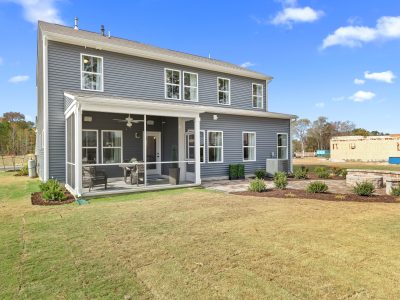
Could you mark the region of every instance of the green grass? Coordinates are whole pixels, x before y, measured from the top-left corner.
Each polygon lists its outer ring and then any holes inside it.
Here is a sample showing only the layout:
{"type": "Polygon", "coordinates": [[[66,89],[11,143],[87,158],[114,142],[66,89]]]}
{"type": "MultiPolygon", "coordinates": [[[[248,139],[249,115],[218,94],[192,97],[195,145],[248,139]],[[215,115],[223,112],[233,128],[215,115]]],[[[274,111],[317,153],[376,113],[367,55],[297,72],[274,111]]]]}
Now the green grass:
{"type": "Polygon", "coordinates": [[[0,173],[0,299],[82,299],[105,298],[120,299],[127,297],[134,299],[163,298],[196,299],[212,298],[250,299],[345,299],[398,299],[400,295],[398,284],[400,265],[400,204],[330,202],[300,199],[280,199],[237,196],[200,189],[182,189],[91,199],[89,205],[80,206],[75,204],[49,207],[31,206],[29,192],[37,190],[38,181],[0,173]]]}

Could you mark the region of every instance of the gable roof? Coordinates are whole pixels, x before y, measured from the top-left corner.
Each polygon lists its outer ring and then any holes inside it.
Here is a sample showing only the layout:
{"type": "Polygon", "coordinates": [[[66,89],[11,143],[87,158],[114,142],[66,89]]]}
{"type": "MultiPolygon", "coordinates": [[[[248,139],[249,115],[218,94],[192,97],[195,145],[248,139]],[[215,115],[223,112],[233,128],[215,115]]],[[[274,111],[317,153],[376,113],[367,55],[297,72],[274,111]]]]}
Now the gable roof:
{"type": "Polygon", "coordinates": [[[149,45],[138,42],[111,36],[102,36],[101,34],[80,29],[76,30],[70,27],[56,24],[39,21],[38,26],[42,34],[51,40],[73,44],[104,50],[136,56],[183,65],[220,72],[241,76],[257,79],[271,81],[272,77],[259,72],[253,71],[237,65],[219,60],[162,48],[149,45]]]}

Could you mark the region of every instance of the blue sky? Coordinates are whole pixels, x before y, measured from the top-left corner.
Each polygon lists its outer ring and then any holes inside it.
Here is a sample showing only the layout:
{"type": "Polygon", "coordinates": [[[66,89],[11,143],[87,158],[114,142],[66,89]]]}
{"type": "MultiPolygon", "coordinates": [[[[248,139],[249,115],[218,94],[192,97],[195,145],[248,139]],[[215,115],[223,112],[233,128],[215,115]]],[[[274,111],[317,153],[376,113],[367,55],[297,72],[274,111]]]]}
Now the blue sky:
{"type": "Polygon", "coordinates": [[[250,68],[274,76],[269,89],[269,110],[296,114],[313,120],[322,114],[332,120],[351,120],[359,127],[399,134],[398,113],[400,109],[400,46],[400,6],[397,0],[363,1],[328,0],[324,1],[311,0],[215,1],[163,1],[159,0],[107,1],[0,0],[0,33],[1,37],[0,58],[0,113],[7,111],[21,111],[33,120],[36,114],[35,66],[36,62],[36,20],[42,19],[72,26],[74,17],[79,16],[81,28],[98,32],[102,23],[113,35],[167,48],[215,58],[238,64],[245,64],[250,68]]]}

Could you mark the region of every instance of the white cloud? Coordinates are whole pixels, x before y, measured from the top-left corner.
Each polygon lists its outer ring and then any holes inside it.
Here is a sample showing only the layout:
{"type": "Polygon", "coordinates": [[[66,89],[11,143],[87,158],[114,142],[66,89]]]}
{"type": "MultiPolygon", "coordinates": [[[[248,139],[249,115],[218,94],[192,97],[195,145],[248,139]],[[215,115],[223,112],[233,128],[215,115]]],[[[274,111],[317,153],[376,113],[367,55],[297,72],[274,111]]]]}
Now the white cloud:
{"type": "Polygon", "coordinates": [[[397,78],[396,77],[392,71],[389,70],[384,72],[379,72],[371,73],[368,71],[364,72],[364,77],[367,79],[385,82],[388,83],[393,83],[393,79],[397,78]]]}
{"type": "Polygon", "coordinates": [[[325,107],[325,103],[323,102],[319,102],[314,105],[318,108],[324,108],[325,107]]]}
{"type": "Polygon", "coordinates": [[[27,75],[19,75],[11,77],[8,81],[11,83],[18,83],[23,82],[29,80],[29,76],[27,75]]]}
{"type": "Polygon", "coordinates": [[[251,67],[255,65],[254,63],[247,61],[249,62],[245,62],[240,65],[241,67],[246,68],[251,67]]]}
{"type": "Polygon", "coordinates": [[[294,23],[311,23],[316,21],[325,14],[321,11],[315,10],[313,8],[306,6],[308,7],[286,7],[281,11],[272,19],[271,23],[275,25],[286,25],[290,26],[294,23]]]}
{"type": "Polygon", "coordinates": [[[365,82],[365,80],[356,78],[354,80],[354,84],[359,85],[363,85],[365,82]]]}
{"type": "Polygon", "coordinates": [[[376,94],[372,92],[366,91],[359,90],[361,91],[358,91],[352,96],[348,98],[352,100],[355,102],[363,102],[371,100],[376,96],[376,94]]]}
{"type": "Polygon", "coordinates": [[[346,97],[342,96],[338,96],[340,97],[334,97],[333,96],[332,101],[339,102],[345,100],[346,97]]]}
{"type": "Polygon", "coordinates": [[[400,38],[400,16],[394,17],[385,16],[378,19],[375,27],[359,26],[347,26],[341,27],[335,30],[335,32],[327,36],[323,41],[321,48],[325,49],[329,47],[338,45],[350,47],[361,47],[363,44],[374,41],[379,40],[395,39],[400,38]]]}
{"type": "Polygon", "coordinates": [[[19,5],[23,8],[23,12],[25,20],[32,23],[36,24],[38,20],[46,21],[53,23],[64,24],[60,16],[59,10],[56,8],[55,3],[58,0],[10,0],[19,5]]]}

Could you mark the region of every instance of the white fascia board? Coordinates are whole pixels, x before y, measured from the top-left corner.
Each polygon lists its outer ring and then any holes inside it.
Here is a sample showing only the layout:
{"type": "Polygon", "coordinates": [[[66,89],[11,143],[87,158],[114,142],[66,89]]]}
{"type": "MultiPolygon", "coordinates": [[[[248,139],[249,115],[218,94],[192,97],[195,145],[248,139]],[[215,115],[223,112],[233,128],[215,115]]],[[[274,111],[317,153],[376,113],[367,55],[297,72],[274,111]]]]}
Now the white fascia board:
{"type": "Polygon", "coordinates": [[[81,38],[69,36],[52,32],[42,32],[46,34],[49,40],[71,44],[81,46],[92,48],[99,50],[103,50],[140,57],[177,64],[203,69],[246,77],[261,80],[272,80],[272,77],[265,75],[252,72],[241,69],[236,69],[210,63],[195,61],[187,58],[171,56],[166,54],[158,53],[117,45],[81,38]]]}

